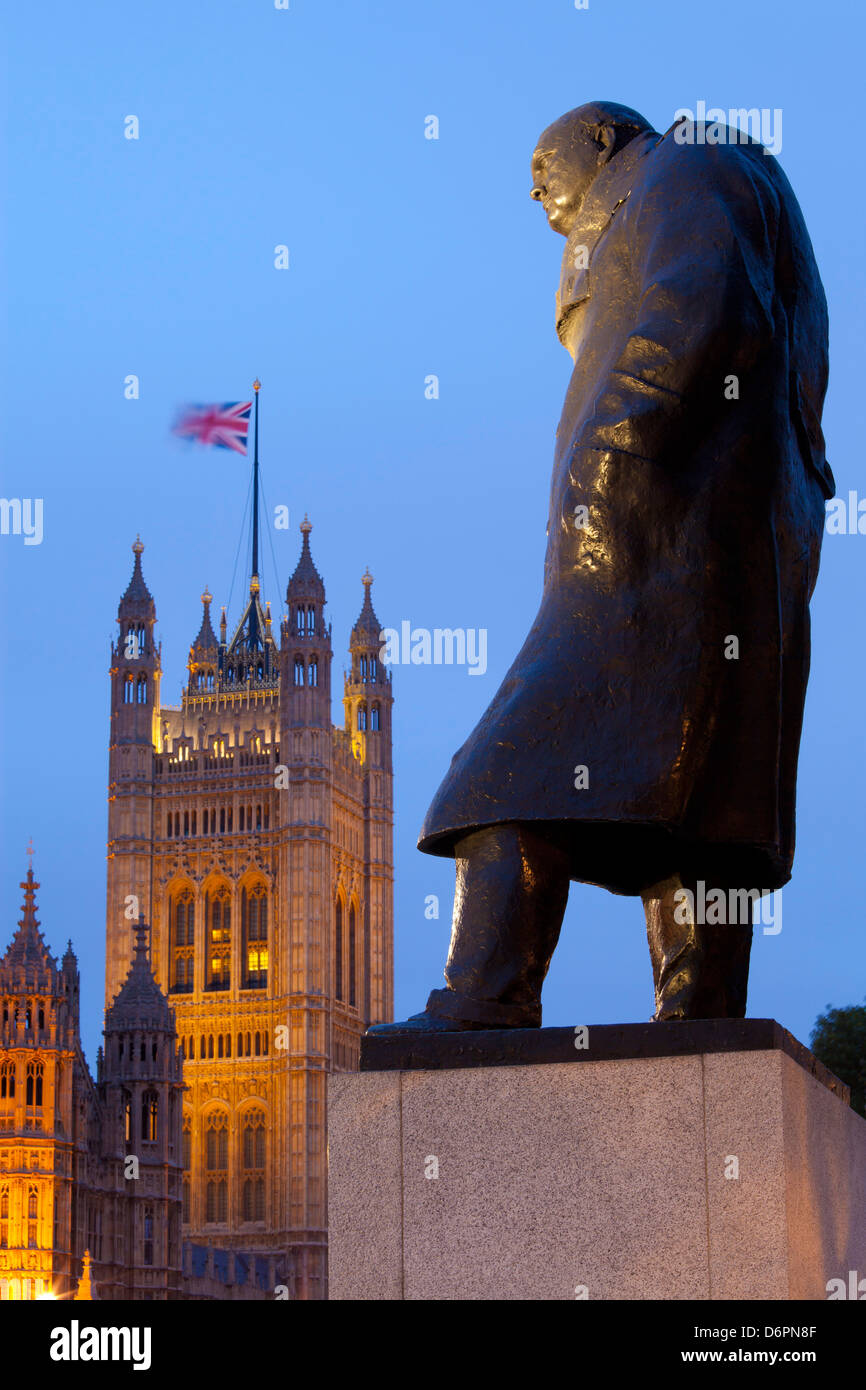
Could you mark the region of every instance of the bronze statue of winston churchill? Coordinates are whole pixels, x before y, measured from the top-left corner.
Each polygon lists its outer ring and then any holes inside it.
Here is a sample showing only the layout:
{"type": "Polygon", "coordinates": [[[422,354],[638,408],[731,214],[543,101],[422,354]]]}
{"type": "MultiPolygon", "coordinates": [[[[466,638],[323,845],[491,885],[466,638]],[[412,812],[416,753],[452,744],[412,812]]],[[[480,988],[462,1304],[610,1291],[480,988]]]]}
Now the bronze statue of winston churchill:
{"type": "Polygon", "coordinates": [[[643,899],[654,975],[657,1020],[744,1017],[752,923],[697,910],[711,893],[740,902],[743,888],[766,894],[788,882],[793,862],[796,770],[810,655],[809,602],[817,577],[826,501],[835,492],[820,423],[829,366],[826,302],[801,210],[776,158],[732,128],[677,124],[661,136],[636,112],[612,102],[579,106],[545,130],[532,157],[533,196],[566,241],[556,305],[556,332],[575,362],[556,436],[542,602],[528,635],[485,715],[456,754],[427,814],[418,847],[457,860],[453,929],[443,988],[432,990],[424,1013],[371,1032],[539,1027],[542,987],[560,929],[571,879],[643,899]]]}

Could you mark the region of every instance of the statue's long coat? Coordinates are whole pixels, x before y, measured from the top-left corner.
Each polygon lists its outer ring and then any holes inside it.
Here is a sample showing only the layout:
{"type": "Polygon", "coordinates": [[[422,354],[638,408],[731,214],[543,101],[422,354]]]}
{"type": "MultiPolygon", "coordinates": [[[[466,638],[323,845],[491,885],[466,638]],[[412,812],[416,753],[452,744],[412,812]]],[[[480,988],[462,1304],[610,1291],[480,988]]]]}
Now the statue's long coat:
{"type": "Polygon", "coordinates": [[[501,822],[527,822],[566,845],[574,878],[631,894],[677,870],[719,885],[775,889],[789,879],[793,856],[796,767],[810,652],[808,607],[818,568],[826,498],[834,494],[820,422],[827,377],[828,311],[800,208],[778,163],[757,145],[678,143],[672,132],[639,135],[597,175],[565,248],[556,326],[575,363],[557,434],[542,603],[529,635],[485,715],[454,759],[427,815],[418,846],[436,854],[453,854],[457,840],[474,829],[501,822]]]}

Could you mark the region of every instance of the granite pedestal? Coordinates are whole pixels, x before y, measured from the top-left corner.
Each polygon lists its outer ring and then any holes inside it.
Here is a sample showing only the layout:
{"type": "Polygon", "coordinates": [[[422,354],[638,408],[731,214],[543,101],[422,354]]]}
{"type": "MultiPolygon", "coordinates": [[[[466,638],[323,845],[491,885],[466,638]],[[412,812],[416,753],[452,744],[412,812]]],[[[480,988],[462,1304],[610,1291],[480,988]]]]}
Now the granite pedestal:
{"type": "Polygon", "coordinates": [[[329,1207],[330,1297],[338,1300],[827,1299],[827,1281],[866,1275],[866,1122],[850,1109],[848,1090],[773,1020],[711,1020],[702,1022],[466,1033],[363,1039],[361,1072],[329,1077],[329,1207]]]}

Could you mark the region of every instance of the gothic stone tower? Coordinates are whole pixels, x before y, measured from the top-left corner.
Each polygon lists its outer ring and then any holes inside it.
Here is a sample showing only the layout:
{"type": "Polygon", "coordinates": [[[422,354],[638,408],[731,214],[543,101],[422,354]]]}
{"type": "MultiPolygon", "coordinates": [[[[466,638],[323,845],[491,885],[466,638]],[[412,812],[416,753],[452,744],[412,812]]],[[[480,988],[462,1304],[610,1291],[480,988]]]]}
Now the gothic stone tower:
{"type": "Polygon", "coordinates": [[[133,547],[135,558],[133,573],[118,609],[119,635],[111,650],[111,730],[109,760],[109,792],[110,808],[108,888],[109,912],[116,903],[120,907],[107,932],[107,1007],[125,979],[129,961],[129,926],[150,903],[154,801],[153,784],[153,753],[159,707],[160,653],[154,642],[155,605],[142,577],[141,556],[144,548],[138,537],[133,547]]]}
{"type": "Polygon", "coordinates": [[[138,925],[135,957],[124,984],[106,1018],[104,1059],[100,1049],[98,1081],[93,1083],[81,1046],[79,1027],[79,971],[70,942],[59,967],[42,938],[36,914],[33,868],[27,873],[23,919],[0,963],[0,1300],[29,1300],[50,1294],[63,1298],[74,1294],[89,1250],[99,1299],[163,1299],[177,1296],[181,1281],[181,1065],[172,1015],[147,963],[143,921],[138,925]]]}
{"type": "Polygon", "coordinates": [[[23,884],[26,902],[18,928],[0,963],[0,1299],[32,1299],[50,1291],[74,1289],[78,1274],[76,1248],[82,1238],[87,1217],[75,1186],[86,1158],[88,1109],[92,1101],[92,1087],[78,1039],[78,971],[70,946],[59,968],[43,939],[36,916],[35,883],[31,866],[23,884]]]}
{"type": "Polygon", "coordinates": [[[174,1008],[183,1056],[184,1237],[241,1251],[288,1254],[294,1298],[326,1297],[326,1073],[358,1066],[360,1036],[371,1022],[391,1019],[393,986],[391,682],[378,660],[378,624],[370,599],[370,575],[364,576],[365,601],[350,644],[351,669],[345,680],[345,727],[331,725],[331,631],[324,618],[325,587],[313,563],[305,518],[301,556],[286,592],[287,610],[276,645],[269,605],[261,606],[255,540],[248,603],[230,641],[224,611],[218,639],[210,619],[211,594],[204,592],[201,627],[189,652],[189,678],[179,706],[159,705],[160,654],[153,641],[155,607],[142,577],[138,541],[133,576],[117,612],[121,635],[112,650],[106,1001],[113,999],[126,972],[127,916],[142,911],[152,923],[152,969],[174,1008]]]}
{"type": "Polygon", "coordinates": [[[135,953],[125,981],[105,1015],[104,1046],[99,1055],[97,1085],[101,1107],[100,1142],[103,1156],[104,1240],[94,1243],[94,1271],[100,1298],[153,1300],[177,1297],[181,1283],[182,1067],[173,1013],[152,972],[147,953],[147,927],[141,914],[135,930],[135,953]]]}

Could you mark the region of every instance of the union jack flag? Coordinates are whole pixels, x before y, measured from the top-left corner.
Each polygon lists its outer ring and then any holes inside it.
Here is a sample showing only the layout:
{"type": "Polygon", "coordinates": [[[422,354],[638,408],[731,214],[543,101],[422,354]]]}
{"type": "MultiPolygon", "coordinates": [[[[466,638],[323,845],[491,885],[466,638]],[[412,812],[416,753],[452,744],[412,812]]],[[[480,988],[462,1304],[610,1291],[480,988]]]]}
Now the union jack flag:
{"type": "Polygon", "coordinates": [[[226,403],[210,405],[189,405],[183,408],[172,430],[178,436],[198,441],[203,444],[227,448],[242,454],[246,454],[246,449],[252,401],[240,403],[226,403]]]}

